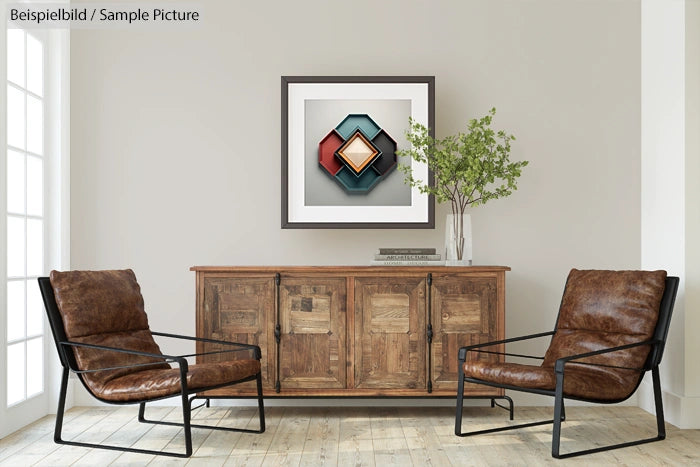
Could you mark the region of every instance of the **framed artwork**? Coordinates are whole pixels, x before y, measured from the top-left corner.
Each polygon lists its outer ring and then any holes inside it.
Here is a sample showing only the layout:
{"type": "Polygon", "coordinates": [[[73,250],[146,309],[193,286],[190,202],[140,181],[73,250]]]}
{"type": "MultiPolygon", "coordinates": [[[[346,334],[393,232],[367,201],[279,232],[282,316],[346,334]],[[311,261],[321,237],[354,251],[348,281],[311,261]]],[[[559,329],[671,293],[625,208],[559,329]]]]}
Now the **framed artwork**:
{"type": "Polygon", "coordinates": [[[432,182],[432,175],[426,164],[397,156],[397,151],[410,147],[405,137],[410,117],[426,126],[434,137],[434,77],[416,76],[336,77],[281,76],[282,207],[282,229],[359,228],[434,228],[434,198],[404,183],[404,174],[396,169],[398,164],[411,165],[415,177],[432,182]]]}

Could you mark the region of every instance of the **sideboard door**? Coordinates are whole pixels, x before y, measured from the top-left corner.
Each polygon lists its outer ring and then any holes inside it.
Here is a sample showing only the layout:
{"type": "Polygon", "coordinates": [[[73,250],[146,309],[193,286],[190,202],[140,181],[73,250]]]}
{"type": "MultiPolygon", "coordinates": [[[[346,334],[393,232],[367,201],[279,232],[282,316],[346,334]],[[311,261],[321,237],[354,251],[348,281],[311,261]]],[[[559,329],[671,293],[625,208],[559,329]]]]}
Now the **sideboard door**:
{"type": "Polygon", "coordinates": [[[392,277],[387,275],[382,277],[355,277],[355,387],[361,389],[426,389],[426,281],[425,276],[392,277]]]}
{"type": "MultiPolygon", "coordinates": [[[[434,390],[447,389],[456,391],[458,375],[458,351],[460,347],[499,339],[499,316],[497,304],[497,277],[481,277],[465,275],[444,275],[434,274],[431,292],[431,322],[434,334],[431,352],[431,377],[434,390]]],[[[465,385],[465,394],[475,389],[482,393],[489,390],[477,385],[465,385]]],[[[498,355],[480,353],[478,359],[498,361],[498,355]]],[[[497,347],[489,350],[498,351],[497,347]]]]}
{"type": "MultiPolygon", "coordinates": [[[[275,369],[274,340],[270,323],[274,323],[274,306],[275,288],[274,277],[247,277],[211,275],[204,275],[200,282],[199,301],[197,321],[197,334],[206,338],[259,345],[262,351],[261,370],[264,387],[273,389],[275,369]]],[[[198,363],[237,358],[237,353],[198,356],[198,363]]],[[[225,389],[230,393],[249,392],[255,389],[255,381],[225,389]]],[[[216,345],[199,343],[197,352],[205,352],[209,350],[220,350],[216,345]]]]}
{"type": "Polygon", "coordinates": [[[280,384],[282,391],[286,389],[319,389],[328,388],[345,389],[346,382],[346,278],[326,278],[317,276],[303,277],[289,277],[283,275],[280,284],[279,298],[280,302],[279,319],[281,329],[280,344],[280,384]]]}

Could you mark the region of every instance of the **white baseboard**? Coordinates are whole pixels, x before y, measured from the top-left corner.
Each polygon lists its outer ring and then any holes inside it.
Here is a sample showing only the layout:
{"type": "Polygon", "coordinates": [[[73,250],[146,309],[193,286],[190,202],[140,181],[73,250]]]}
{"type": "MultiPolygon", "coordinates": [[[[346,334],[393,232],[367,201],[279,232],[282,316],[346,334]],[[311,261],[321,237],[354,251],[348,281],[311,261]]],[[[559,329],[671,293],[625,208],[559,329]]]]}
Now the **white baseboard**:
{"type": "MultiPolygon", "coordinates": [[[[693,397],[681,396],[662,389],[662,397],[665,421],[681,429],[700,429],[700,397],[693,397]]],[[[638,391],[639,397],[639,407],[650,413],[655,413],[655,408],[652,384],[644,379],[638,391]]]]}

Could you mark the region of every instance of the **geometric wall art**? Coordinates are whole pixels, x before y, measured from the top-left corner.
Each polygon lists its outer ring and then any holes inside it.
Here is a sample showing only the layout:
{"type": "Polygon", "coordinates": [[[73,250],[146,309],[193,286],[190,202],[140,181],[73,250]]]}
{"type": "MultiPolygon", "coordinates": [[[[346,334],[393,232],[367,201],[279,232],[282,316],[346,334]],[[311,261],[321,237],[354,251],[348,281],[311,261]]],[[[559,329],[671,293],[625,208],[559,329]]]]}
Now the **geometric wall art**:
{"type": "Polygon", "coordinates": [[[318,154],[319,166],[329,174],[344,189],[351,194],[366,194],[397,166],[397,142],[367,114],[349,114],[319,142],[318,154]]]}
{"type": "Polygon", "coordinates": [[[410,166],[415,177],[432,184],[432,174],[425,163],[417,162],[408,157],[398,157],[397,152],[412,148],[406,137],[410,118],[426,126],[434,138],[434,76],[281,76],[281,228],[286,229],[349,229],[406,228],[415,229],[434,228],[434,198],[405,183],[403,174],[394,169],[400,164],[410,166]]]}

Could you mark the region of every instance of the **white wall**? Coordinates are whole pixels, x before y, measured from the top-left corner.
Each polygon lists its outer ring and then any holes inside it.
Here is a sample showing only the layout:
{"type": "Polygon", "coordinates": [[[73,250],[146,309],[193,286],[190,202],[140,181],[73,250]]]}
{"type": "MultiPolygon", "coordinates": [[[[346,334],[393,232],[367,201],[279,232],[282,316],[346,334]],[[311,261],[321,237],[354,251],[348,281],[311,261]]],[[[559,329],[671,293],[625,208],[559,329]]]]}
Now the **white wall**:
{"type": "MultiPolygon", "coordinates": [[[[665,268],[672,274],[682,277],[667,346],[668,354],[661,371],[666,393],[681,395],[684,390],[684,340],[685,232],[685,186],[683,177],[685,154],[685,73],[685,54],[684,1],[643,0],[642,5],[642,94],[642,267],[650,269],[665,268]]],[[[670,417],[681,412],[677,397],[667,401],[667,411],[670,417]]]]}
{"type": "Polygon", "coordinates": [[[684,371],[685,377],[685,396],[687,403],[683,426],[700,428],[700,368],[696,356],[700,355],[700,339],[696,338],[700,330],[700,242],[696,240],[700,238],[700,184],[696,181],[700,180],[700,59],[700,2],[686,1],[686,54],[685,58],[686,84],[686,122],[686,143],[685,178],[686,193],[685,232],[686,240],[685,325],[685,355],[689,357],[685,361],[684,371]]]}
{"type": "MultiPolygon", "coordinates": [[[[473,210],[474,259],[477,264],[504,264],[514,268],[507,276],[507,332],[509,336],[552,329],[567,272],[571,268],[638,268],[640,264],[641,189],[640,134],[640,2],[532,0],[393,1],[356,0],[351,6],[325,0],[301,0],[292,3],[203,1],[203,26],[193,30],[74,30],[71,39],[71,263],[73,268],[133,268],[140,279],[153,329],[194,333],[194,274],[187,269],[192,265],[365,264],[379,246],[442,246],[445,206],[437,208],[437,230],[321,230],[280,230],[280,75],[436,75],[436,132],[441,137],[465,127],[468,119],[484,115],[492,105],[499,109],[494,124],[516,135],[512,158],[529,160],[514,196],[473,210]],[[359,35],[343,31],[342,23],[365,25],[359,35]]],[[[544,350],[545,342],[521,350],[544,350]]]]}
{"type": "MultiPolygon", "coordinates": [[[[681,428],[700,428],[700,377],[696,356],[700,350],[697,335],[700,325],[697,305],[700,301],[698,249],[700,189],[696,181],[700,173],[700,147],[698,133],[700,101],[700,71],[697,60],[700,49],[700,4],[692,1],[643,0],[642,5],[642,94],[642,268],[664,268],[681,280],[661,373],[666,419],[681,428]]],[[[640,405],[650,411],[654,408],[650,379],[648,377],[641,389],[640,405]]]]}

